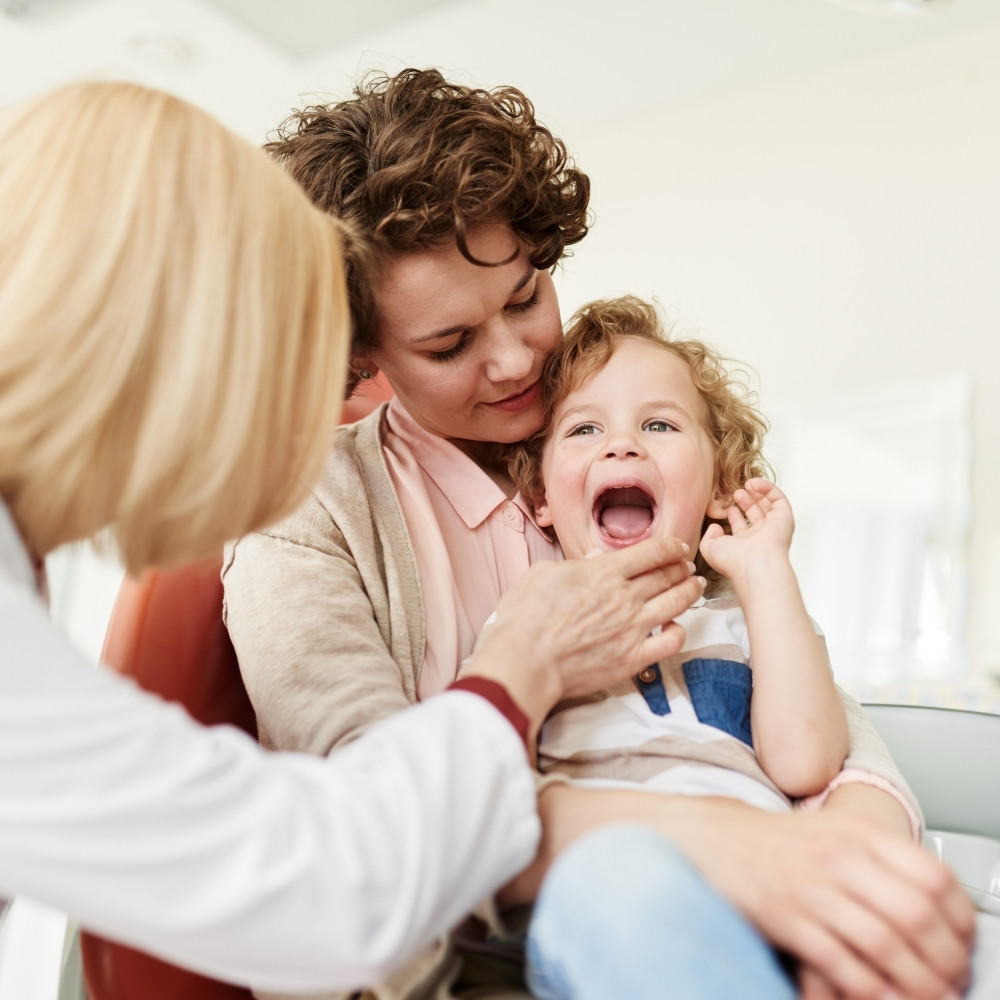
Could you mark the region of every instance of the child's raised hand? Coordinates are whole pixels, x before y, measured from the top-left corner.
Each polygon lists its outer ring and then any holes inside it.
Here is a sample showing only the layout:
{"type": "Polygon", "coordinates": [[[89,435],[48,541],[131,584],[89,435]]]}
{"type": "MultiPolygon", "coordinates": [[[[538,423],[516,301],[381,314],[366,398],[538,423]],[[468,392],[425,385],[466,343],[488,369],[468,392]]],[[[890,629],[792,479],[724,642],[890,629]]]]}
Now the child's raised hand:
{"type": "Polygon", "coordinates": [[[720,524],[714,523],[707,528],[700,545],[700,551],[711,567],[723,575],[733,579],[750,571],[756,563],[761,563],[776,556],[787,558],[794,528],[794,520],[790,504],[781,490],[774,483],[756,477],[747,481],[744,488],[735,491],[728,515],[732,534],[726,534],[720,524]]]}

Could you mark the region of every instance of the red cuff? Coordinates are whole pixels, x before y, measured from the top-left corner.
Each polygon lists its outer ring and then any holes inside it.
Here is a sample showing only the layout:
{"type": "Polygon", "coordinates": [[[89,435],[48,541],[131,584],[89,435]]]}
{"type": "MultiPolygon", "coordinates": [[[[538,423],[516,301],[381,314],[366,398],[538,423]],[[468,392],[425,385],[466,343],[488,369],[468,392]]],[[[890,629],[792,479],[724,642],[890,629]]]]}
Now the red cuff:
{"type": "Polygon", "coordinates": [[[507,720],[519,735],[527,751],[528,743],[529,720],[501,683],[484,677],[476,676],[470,676],[456,680],[446,690],[462,690],[477,694],[492,704],[507,720]]]}

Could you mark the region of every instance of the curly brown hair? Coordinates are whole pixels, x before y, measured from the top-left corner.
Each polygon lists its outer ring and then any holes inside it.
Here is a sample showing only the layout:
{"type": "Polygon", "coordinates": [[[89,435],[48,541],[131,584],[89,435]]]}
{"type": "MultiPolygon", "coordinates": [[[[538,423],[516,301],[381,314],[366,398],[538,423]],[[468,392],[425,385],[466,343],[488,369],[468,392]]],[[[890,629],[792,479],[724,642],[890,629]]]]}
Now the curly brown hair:
{"type": "MultiPolygon", "coordinates": [[[[557,405],[607,364],[620,342],[627,337],[655,342],[684,361],[706,406],[706,428],[717,448],[717,481],[720,493],[728,498],[751,477],[773,477],[773,470],[762,454],[763,440],[769,425],[757,408],[756,394],[750,386],[748,372],[698,339],[672,338],[656,306],[637,297],[628,295],[613,299],[596,301],[583,306],[570,320],[562,344],[548,360],[542,374],[542,395],[545,406],[545,420],[542,428],[526,441],[506,447],[505,456],[509,474],[527,500],[535,505],[545,497],[541,466],[543,445],[549,434],[557,405]]],[[[699,555],[697,562],[700,573],[713,575],[699,555]]],[[[720,522],[728,532],[728,523],[720,522]]]]}
{"type": "MultiPolygon", "coordinates": [[[[575,167],[563,143],[536,120],[532,104],[518,88],[477,89],[450,83],[436,70],[408,69],[393,76],[378,72],[367,75],[354,89],[352,99],[327,105],[314,105],[291,113],[264,147],[291,173],[318,207],[339,217],[348,227],[345,254],[354,328],[352,350],[355,359],[367,356],[377,347],[373,277],[379,262],[398,254],[442,246],[454,240],[462,254],[474,264],[491,267],[508,261],[478,261],[466,245],[470,227],[482,222],[504,220],[531,249],[530,261],[539,269],[552,268],[588,231],[589,178],[575,167]]],[[[357,385],[358,373],[353,371],[348,383],[348,395],[357,385]]]]}

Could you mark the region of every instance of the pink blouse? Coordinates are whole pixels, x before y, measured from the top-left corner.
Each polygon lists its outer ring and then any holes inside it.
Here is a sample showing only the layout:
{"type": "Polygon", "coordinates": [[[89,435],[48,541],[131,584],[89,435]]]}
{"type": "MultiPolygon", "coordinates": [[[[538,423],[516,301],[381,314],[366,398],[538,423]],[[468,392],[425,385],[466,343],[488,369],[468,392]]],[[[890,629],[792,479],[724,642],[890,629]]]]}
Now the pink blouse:
{"type": "Polygon", "coordinates": [[[426,639],[423,667],[418,679],[418,696],[423,699],[446,688],[455,678],[462,660],[470,654],[485,621],[494,612],[502,594],[537,560],[562,558],[560,550],[535,523],[531,509],[519,494],[511,498],[465,453],[448,441],[425,430],[416,423],[397,398],[388,404],[384,448],[387,464],[413,544],[425,607],[426,639]]]}

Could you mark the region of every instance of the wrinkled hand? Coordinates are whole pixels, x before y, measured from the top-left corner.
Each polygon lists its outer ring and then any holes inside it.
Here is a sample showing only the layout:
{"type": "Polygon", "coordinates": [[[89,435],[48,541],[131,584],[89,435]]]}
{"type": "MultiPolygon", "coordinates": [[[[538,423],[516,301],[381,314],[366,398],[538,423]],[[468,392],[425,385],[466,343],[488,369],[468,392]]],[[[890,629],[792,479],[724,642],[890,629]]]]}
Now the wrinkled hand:
{"type": "Polygon", "coordinates": [[[537,729],[552,707],[563,698],[586,695],[618,683],[649,665],[680,650],[684,631],[672,621],[702,594],[703,582],[692,574],[684,544],[674,539],[652,539],[616,552],[596,554],[591,558],[537,563],[501,598],[495,622],[484,632],[475,652],[462,669],[462,676],[482,675],[502,682],[537,729]]]}
{"type": "Polygon", "coordinates": [[[925,850],[871,822],[854,817],[804,813],[782,816],[748,812],[740,822],[740,844],[730,836],[714,857],[710,856],[712,836],[703,836],[689,853],[706,875],[769,940],[801,961],[803,996],[811,1000],[883,1000],[888,996],[909,1000],[939,1000],[955,996],[968,983],[969,955],[974,932],[974,909],[950,871],[925,850]]]}
{"type": "Polygon", "coordinates": [[[787,557],[794,529],[794,520],[790,504],[782,491],[771,482],[758,478],[748,480],[744,489],[736,490],[727,515],[732,534],[726,534],[720,524],[714,523],[707,528],[699,547],[700,552],[713,569],[735,581],[746,574],[752,561],[772,558],[776,555],[787,557]]]}

